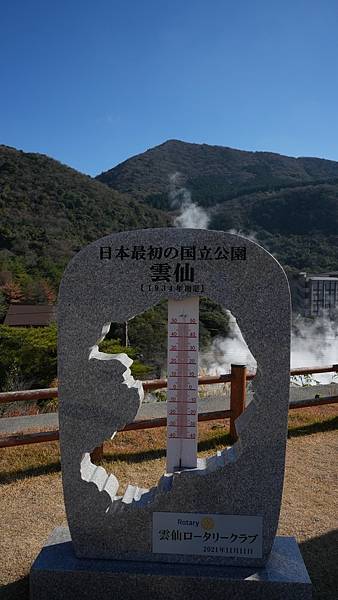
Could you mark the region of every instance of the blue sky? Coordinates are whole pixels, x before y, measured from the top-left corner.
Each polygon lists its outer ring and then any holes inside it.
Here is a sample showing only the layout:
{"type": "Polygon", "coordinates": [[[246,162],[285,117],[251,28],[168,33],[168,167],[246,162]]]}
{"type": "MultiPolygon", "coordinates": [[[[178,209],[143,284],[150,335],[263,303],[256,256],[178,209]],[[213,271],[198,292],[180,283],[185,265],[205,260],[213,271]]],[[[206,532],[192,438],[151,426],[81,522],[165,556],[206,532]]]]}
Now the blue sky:
{"type": "Polygon", "coordinates": [[[316,156],[338,160],[338,2],[334,0],[105,0],[11,0],[2,3],[0,22],[0,143],[29,151],[45,153],[83,172],[97,174],[138,153],[172,138],[193,142],[215,144],[250,150],[267,150],[295,156],[316,156]]]}

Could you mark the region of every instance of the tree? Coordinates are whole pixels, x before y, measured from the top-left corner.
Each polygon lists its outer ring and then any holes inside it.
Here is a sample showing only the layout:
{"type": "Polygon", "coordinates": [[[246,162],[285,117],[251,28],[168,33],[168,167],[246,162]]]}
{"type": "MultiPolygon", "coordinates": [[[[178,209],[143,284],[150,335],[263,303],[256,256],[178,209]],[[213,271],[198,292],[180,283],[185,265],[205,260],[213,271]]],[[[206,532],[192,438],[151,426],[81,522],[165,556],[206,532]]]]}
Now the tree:
{"type": "Polygon", "coordinates": [[[49,304],[54,304],[56,300],[56,295],[55,291],[48,281],[45,280],[41,280],[41,285],[46,303],[49,304]]]}
{"type": "Polygon", "coordinates": [[[2,286],[0,290],[4,296],[8,304],[12,303],[13,304],[17,304],[23,301],[24,297],[24,293],[23,292],[20,285],[12,281],[9,281],[2,286]]]}
{"type": "Polygon", "coordinates": [[[0,321],[2,321],[6,314],[8,307],[5,296],[0,290],[0,321]]]}
{"type": "Polygon", "coordinates": [[[32,280],[26,287],[25,294],[25,301],[29,303],[36,304],[54,304],[56,299],[56,295],[54,290],[47,280],[41,279],[36,281],[32,280]]]}

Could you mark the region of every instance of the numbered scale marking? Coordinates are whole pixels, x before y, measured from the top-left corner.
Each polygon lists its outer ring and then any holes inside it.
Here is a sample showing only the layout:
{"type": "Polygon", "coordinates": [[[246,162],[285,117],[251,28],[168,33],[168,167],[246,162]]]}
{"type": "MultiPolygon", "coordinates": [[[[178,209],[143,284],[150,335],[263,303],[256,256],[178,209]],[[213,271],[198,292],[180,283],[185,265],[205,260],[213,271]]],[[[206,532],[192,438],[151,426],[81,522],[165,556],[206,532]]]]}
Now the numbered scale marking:
{"type": "Polygon", "coordinates": [[[195,468],[197,464],[198,376],[198,348],[199,326],[199,297],[192,297],[182,300],[168,300],[168,373],[167,398],[167,473],[184,468],[195,468]]]}

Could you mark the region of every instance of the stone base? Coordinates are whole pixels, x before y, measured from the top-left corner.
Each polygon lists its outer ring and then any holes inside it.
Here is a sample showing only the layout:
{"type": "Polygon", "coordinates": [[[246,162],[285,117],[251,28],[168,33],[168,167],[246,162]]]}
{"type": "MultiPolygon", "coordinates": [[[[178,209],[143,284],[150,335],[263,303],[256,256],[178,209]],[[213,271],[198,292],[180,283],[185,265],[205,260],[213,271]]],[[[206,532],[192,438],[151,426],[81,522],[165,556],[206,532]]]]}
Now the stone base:
{"type": "Polygon", "coordinates": [[[312,585],[295,539],[290,537],[277,537],[268,562],[264,568],[211,566],[133,561],[101,560],[77,559],[74,554],[68,528],[58,527],[53,533],[33,564],[30,575],[30,600],[120,600],[186,600],[190,598],[197,600],[206,600],[212,596],[213,600],[310,600],[312,596],[312,585]]]}

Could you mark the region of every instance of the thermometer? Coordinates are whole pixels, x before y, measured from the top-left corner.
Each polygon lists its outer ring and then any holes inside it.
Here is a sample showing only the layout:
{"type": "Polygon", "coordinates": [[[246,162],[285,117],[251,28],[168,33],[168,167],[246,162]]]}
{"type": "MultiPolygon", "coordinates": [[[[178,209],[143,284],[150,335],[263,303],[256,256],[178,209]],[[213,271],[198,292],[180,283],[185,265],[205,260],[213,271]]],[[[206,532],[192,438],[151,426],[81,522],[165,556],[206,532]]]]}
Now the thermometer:
{"type": "Polygon", "coordinates": [[[199,326],[199,297],[190,297],[182,300],[168,300],[168,330],[167,405],[167,464],[166,469],[168,473],[187,468],[195,468],[197,464],[197,441],[198,403],[198,358],[199,326]]]}

